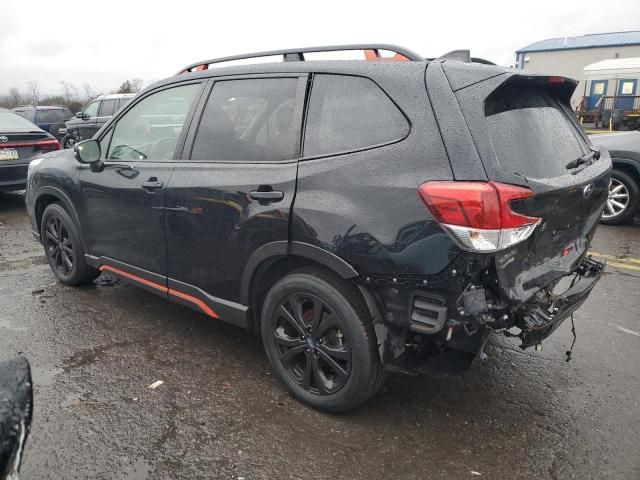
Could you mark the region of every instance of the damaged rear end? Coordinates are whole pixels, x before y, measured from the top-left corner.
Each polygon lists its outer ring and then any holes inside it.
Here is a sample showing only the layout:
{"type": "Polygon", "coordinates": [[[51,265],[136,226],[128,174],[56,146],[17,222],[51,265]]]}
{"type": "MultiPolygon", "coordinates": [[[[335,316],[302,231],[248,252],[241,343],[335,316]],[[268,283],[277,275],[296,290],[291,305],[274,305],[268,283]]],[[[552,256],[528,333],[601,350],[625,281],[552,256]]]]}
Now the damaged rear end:
{"type": "Polygon", "coordinates": [[[426,359],[418,369],[430,371],[441,370],[463,351],[470,360],[481,351],[490,332],[495,331],[520,338],[522,348],[538,345],[546,338],[585,301],[601,275],[605,265],[589,257],[588,251],[606,200],[611,164],[608,152],[594,150],[575,119],[568,102],[576,85],[573,80],[539,75],[524,75],[512,70],[454,62],[433,63],[427,67],[426,83],[448,153],[455,180],[426,182],[419,187],[419,195],[432,216],[458,246],[462,253],[442,275],[449,275],[449,284],[426,300],[423,320],[441,318],[442,331],[431,338],[426,359]],[[437,298],[441,298],[442,311],[437,310],[437,298]]]}

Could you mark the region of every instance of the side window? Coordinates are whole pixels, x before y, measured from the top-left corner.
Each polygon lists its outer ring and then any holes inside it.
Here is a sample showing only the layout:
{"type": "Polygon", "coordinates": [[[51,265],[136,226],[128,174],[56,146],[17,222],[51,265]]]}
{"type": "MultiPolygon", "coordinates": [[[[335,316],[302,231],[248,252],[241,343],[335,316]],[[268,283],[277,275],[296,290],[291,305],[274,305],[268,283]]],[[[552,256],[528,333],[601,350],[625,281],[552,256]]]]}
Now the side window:
{"type": "Polygon", "coordinates": [[[191,160],[250,161],[277,161],[297,158],[299,153],[301,122],[301,109],[296,108],[297,78],[266,78],[219,81],[215,83],[203,113],[194,142],[191,156],[191,160]]]}
{"type": "Polygon", "coordinates": [[[85,117],[94,118],[92,117],[97,117],[98,109],[100,102],[101,101],[97,100],[88,105],[84,110],[83,112],[85,117]]]}
{"type": "Polygon", "coordinates": [[[102,105],[100,111],[99,116],[102,117],[112,116],[114,114],[116,105],[118,101],[117,99],[106,99],[102,101],[102,105]]]}
{"type": "Polygon", "coordinates": [[[200,85],[196,84],[189,84],[160,91],[144,98],[131,108],[116,124],[109,147],[107,159],[118,160],[122,159],[131,160],[168,160],[173,159],[178,138],[183,128],[185,120],[200,85]]]}
{"type": "Polygon", "coordinates": [[[316,75],[314,78],[307,120],[304,148],[304,156],[312,156],[333,154],[381,145],[401,139],[408,134],[410,126],[404,115],[390,99],[372,80],[361,77],[337,75],[316,75]]]}

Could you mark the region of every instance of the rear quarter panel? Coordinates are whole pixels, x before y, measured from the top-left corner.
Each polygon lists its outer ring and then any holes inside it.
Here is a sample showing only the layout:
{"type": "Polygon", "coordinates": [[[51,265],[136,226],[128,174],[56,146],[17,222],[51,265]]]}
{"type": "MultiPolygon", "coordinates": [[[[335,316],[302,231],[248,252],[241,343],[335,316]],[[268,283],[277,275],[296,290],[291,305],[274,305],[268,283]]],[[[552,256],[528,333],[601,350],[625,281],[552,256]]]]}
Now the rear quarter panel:
{"type": "Polygon", "coordinates": [[[291,219],[291,240],[312,244],[334,253],[352,265],[361,275],[418,275],[438,273],[459,253],[458,249],[432,218],[416,192],[420,184],[428,180],[452,180],[452,174],[428,99],[424,81],[424,64],[404,65],[399,71],[391,70],[372,79],[388,94],[409,119],[411,126],[408,136],[399,142],[363,151],[303,160],[299,164],[297,191],[291,219]]]}

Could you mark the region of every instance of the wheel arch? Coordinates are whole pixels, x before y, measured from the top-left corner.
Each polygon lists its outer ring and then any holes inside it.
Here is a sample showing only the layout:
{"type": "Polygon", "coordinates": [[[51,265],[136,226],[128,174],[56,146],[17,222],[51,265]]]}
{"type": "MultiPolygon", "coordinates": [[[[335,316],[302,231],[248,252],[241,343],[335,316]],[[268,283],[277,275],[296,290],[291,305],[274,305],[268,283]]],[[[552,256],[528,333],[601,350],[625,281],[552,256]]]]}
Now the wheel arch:
{"type": "Polygon", "coordinates": [[[67,212],[71,216],[77,227],[80,234],[82,245],[86,253],[87,251],[85,241],[78,213],[73,203],[67,194],[58,188],[51,186],[43,186],[38,190],[34,204],[34,214],[36,221],[36,225],[38,230],[38,234],[41,234],[41,225],[43,213],[47,206],[53,203],[61,203],[67,212]]]}
{"type": "Polygon", "coordinates": [[[359,274],[351,265],[341,258],[334,254],[317,246],[301,242],[278,241],[267,244],[259,248],[252,254],[247,263],[244,270],[241,283],[241,303],[248,306],[251,313],[249,320],[249,328],[255,332],[259,332],[259,316],[261,300],[270,288],[282,275],[306,266],[312,266],[329,272],[345,280],[356,278],[359,274]]]}
{"type": "Polygon", "coordinates": [[[613,170],[617,170],[622,171],[630,175],[637,183],[640,188],[640,164],[636,161],[624,158],[613,157],[611,160],[612,162],[613,170]]]}

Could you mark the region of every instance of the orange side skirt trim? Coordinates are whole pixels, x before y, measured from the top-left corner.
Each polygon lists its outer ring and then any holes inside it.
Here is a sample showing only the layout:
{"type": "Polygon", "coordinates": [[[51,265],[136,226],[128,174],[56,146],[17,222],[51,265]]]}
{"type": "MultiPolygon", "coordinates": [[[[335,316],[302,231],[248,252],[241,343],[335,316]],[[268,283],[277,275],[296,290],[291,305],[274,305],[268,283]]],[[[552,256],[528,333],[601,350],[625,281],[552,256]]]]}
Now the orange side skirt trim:
{"type": "Polygon", "coordinates": [[[215,319],[219,319],[219,316],[207,305],[201,300],[197,298],[179,291],[171,289],[122,270],[108,265],[103,265],[98,268],[99,271],[110,271],[130,279],[136,282],[143,284],[167,294],[175,296],[194,304],[195,305],[206,314],[215,319]]]}
{"type": "Polygon", "coordinates": [[[168,293],[188,301],[196,305],[205,313],[215,319],[219,319],[218,315],[207,305],[199,299],[179,291],[171,289],[168,289],[168,293]]]}

